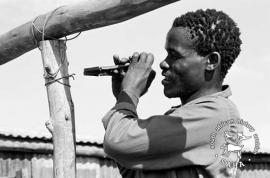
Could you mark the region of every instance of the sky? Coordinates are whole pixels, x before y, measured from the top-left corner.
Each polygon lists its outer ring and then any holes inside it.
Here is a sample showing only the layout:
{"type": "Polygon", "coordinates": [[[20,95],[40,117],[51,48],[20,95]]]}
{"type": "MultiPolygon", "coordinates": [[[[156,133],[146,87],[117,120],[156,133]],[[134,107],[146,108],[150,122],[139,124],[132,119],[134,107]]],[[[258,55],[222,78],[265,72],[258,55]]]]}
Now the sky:
{"type": "MultiPolygon", "coordinates": [[[[146,118],[155,114],[162,114],[172,106],[181,104],[179,99],[168,99],[163,94],[162,78],[159,63],[166,57],[165,44],[166,34],[170,28],[175,17],[179,16],[189,11],[211,8],[224,11],[236,21],[240,29],[243,43],[241,52],[229,72],[224,83],[230,85],[233,94],[231,98],[237,106],[243,119],[254,127],[259,136],[262,151],[270,151],[269,131],[270,121],[270,74],[270,52],[269,48],[270,34],[270,2],[266,0],[222,0],[182,0],[119,24],[112,25],[105,27],[84,32],[77,38],[67,42],[67,57],[70,64],[69,73],[75,73],[75,80],[70,79],[72,97],[75,107],[76,132],[77,137],[89,139],[102,140],[104,133],[101,119],[110,108],[116,103],[111,91],[110,77],[89,77],[83,75],[83,69],[87,67],[113,65],[112,54],[118,54],[122,57],[130,56],[134,52],[151,52],[156,57],[152,68],[156,70],[157,75],[147,94],[140,99],[138,110],[140,118],[146,118]]],[[[49,118],[49,110],[46,89],[44,85],[43,72],[41,54],[37,48],[9,62],[0,66],[0,97],[1,119],[0,130],[48,134],[44,124],[49,118]]],[[[62,5],[78,2],[73,0],[0,0],[0,34],[4,34],[15,27],[32,20],[37,16],[48,12],[62,5]]]]}

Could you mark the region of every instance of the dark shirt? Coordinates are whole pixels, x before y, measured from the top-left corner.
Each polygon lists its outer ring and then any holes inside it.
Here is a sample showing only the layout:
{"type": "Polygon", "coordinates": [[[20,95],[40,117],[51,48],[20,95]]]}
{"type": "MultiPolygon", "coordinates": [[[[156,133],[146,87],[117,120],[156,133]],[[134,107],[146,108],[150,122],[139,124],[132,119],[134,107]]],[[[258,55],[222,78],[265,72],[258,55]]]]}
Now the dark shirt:
{"type": "MultiPolygon", "coordinates": [[[[212,176],[215,177],[231,177],[236,168],[230,168],[220,163],[221,159],[225,158],[222,154],[223,150],[219,148],[224,144],[224,137],[222,128],[218,133],[212,142],[214,141],[215,148],[210,148],[211,133],[215,132],[217,125],[223,121],[233,120],[241,119],[235,105],[227,98],[232,94],[228,86],[223,86],[224,90],[214,94],[198,98],[178,107],[174,107],[163,115],[158,115],[152,116],[146,119],[139,119],[136,111],[137,99],[126,91],[122,91],[115,106],[107,113],[103,119],[104,127],[106,131],[104,139],[104,150],[108,155],[121,165],[120,171],[124,177],[147,178],[157,177],[168,178],[181,178],[186,177],[190,178],[197,177],[203,178],[212,176]]],[[[236,161],[236,156],[232,153],[230,157],[226,157],[227,160],[236,161]]]]}

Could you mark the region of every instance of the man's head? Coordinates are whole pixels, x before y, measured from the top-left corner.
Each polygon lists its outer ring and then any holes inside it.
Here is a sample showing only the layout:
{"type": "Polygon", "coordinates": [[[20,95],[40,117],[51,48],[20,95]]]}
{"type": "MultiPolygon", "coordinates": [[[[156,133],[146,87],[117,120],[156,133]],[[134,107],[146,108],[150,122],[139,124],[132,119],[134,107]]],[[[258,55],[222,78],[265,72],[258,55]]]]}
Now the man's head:
{"type": "Polygon", "coordinates": [[[198,10],[195,12],[189,12],[175,19],[172,27],[168,33],[165,47],[168,53],[168,55],[165,60],[161,62],[160,66],[163,70],[162,74],[166,77],[162,82],[164,86],[164,92],[167,97],[176,97],[187,98],[194,94],[203,88],[209,88],[221,85],[224,78],[232,64],[239,54],[241,42],[239,29],[234,21],[227,15],[221,11],[211,10],[198,10]]]}

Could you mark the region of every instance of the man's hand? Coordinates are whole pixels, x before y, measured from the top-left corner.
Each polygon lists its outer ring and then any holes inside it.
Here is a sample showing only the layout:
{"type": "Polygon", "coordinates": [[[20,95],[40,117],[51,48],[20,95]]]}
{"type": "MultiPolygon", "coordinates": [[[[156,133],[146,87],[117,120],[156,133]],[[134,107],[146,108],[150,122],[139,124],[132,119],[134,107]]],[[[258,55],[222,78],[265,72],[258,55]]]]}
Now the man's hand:
{"type": "MultiPolygon", "coordinates": [[[[114,75],[112,77],[112,91],[116,99],[117,99],[118,96],[121,91],[122,88],[121,87],[122,81],[126,73],[126,71],[125,71],[121,69],[122,70],[114,70],[114,75]]],[[[127,64],[126,65],[130,62],[129,59],[125,58],[120,59],[118,55],[114,55],[113,57],[115,65],[123,65],[127,64]]]]}
{"type": "Polygon", "coordinates": [[[144,52],[139,55],[139,53],[134,53],[131,59],[131,62],[128,69],[127,73],[126,73],[122,82],[121,88],[122,90],[126,90],[133,93],[135,96],[139,97],[145,94],[147,91],[152,82],[155,77],[155,72],[151,67],[154,61],[154,56],[150,53],[146,53],[144,52]]]}

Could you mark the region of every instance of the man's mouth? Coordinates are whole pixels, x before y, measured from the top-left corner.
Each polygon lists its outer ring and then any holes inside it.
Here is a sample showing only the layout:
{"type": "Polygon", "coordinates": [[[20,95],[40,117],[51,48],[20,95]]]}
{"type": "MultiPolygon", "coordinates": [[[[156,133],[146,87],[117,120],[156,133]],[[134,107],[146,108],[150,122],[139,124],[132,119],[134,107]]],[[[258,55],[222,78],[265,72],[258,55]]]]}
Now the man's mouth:
{"type": "Polygon", "coordinates": [[[168,80],[164,79],[160,82],[165,86],[165,85],[169,85],[170,82],[168,80]]]}
{"type": "Polygon", "coordinates": [[[167,75],[163,72],[162,71],[162,76],[164,76],[164,79],[160,82],[164,85],[169,85],[167,84],[171,83],[171,80],[168,75],[167,75]]]}

